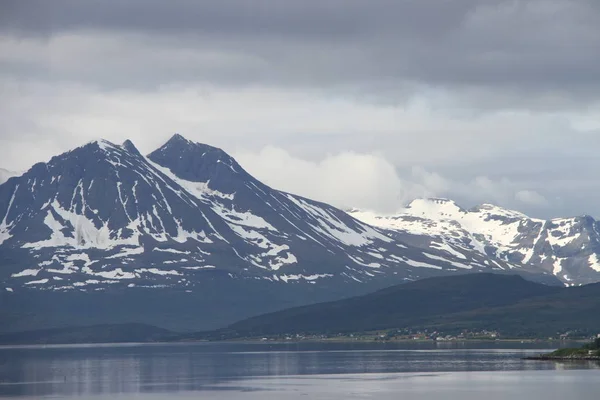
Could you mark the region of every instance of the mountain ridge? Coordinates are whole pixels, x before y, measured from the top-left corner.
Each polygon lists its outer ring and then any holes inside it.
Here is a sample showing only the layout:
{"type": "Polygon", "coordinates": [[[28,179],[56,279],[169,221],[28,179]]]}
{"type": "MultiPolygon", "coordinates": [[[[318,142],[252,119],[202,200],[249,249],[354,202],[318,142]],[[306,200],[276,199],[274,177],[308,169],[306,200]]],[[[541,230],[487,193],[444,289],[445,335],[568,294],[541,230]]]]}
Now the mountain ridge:
{"type": "MultiPolygon", "coordinates": [[[[531,279],[553,284],[559,283],[553,275],[534,266],[498,259],[448,243],[442,247],[424,247],[419,238],[408,241],[396,237],[398,232],[371,226],[330,205],[273,189],[254,178],[223,150],[188,140],[176,134],[162,146],[147,156],[142,155],[130,140],[118,145],[105,140],[96,140],[54,157],[49,162],[36,164],[21,176],[15,177],[0,186],[0,292],[24,318],[13,320],[11,330],[45,327],[52,323],[45,315],[55,315],[55,320],[63,321],[69,310],[80,313],[68,299],[87,293],[97,319],[86,321],[89,325],[113,322],[110,312],[111,303],[91,293],[124,293],[123,302],[132,304],[129,312],[145,315],[141,323],[164,326],[149,313],[143,312],[139,299],[152,295],[169,297],[172,292],[180,311],[169,309],[170,314],[184,316],[189,326],[176,326],[181,329],[208,327],[264,312],[307,303],[351,296],[398,283],[464,271],[475,272],[519,273],[531,279]],[[187,295],[205,313],[201,319],[190,321],[191,310],[183,303],[187,295]],[[46,308],[52,301],[63,306],[64,310],[46,308]],[[201,292],[212,285],[217,289],[205,295],[201,292]],[[258,296],[255,301],[243,300],[244,296],[258,296]]],[[[159,318],[170,318],[165,310],[159,318]]]]}
{"type": "MultiPolygon", "coordinates": [[[[5,199],[10,197],[5,212],[0,214],[3,219],[1,244],[27,249],[41,260],[36,267],[13,272],[12,278],[32,277],[41,278],[42,273],[58,274],[62,281],[73,271],[91,275],[91,286],[100,278],[112,279],[114,284],[143,275],[152,278],[159,276],[181,277],[181,270],[159,269],[159,265],[188,263],[187,270],[218,269],[222,266],[206,261],[210,248],[217,248],[219,263],[229,258],[231,265],[248,264],[245,268],[237,269],[237,274],[245,275],[249,268],[277,271],[286,266],[298,264],[298,258],[291,249],[292,244],[309,258],[316,252],[338,264],[338,272],[348,280],[368,280],[382,274],[382,269],[404,264],[408,269],[393,270],[395,274],[404,273],[407,280],[420,277],[405,272],[410,269],[444,270],[434,257],[407,258],[408,246],[396,243],[383,232],[361,223],[334,207],[270,188],[249,175],[237,162],[220,149],[191,142],[177,134],[164,145],[144,158],[130,141],[117,145],[105,140],[94,141],[51,159],[49,163],[39,163],[9,186],[1,186],[5,199]],[[148,266],[132,270],[127,268],[136,255],[145,256],[147,251],[189,255],[160,259],[148,266]],[[92,265],[103,264],[102,271],[93,271],[92,265]],[[47,250],[62,247],[62,255],[47,250]],[[104,253],[94,258],[92,253],[99,251],[104,253]]],[[[332,277],[305,262],[304,272],[262,277],[271,280],[313,281],[332,277]]],[[[25,284],[45,285],[49,276],[25,284]]],[[[474,265],[454,263],[465,269],[475,269],[474,265]]],[[[479,268],[489,268],[481,262],[479,268]]]]}
{"type": "Polygon", "coordinates": [[[565,218],[555,218],[548,220],[531,218],[520,212],[489,204],[482,204],[466,210],[450,199],[426,198],[414,200],[394,215],[382,215],[372,212],[355,209],[349,210],[349,214],[366,223],[396,232],[395,236],[411,243],[416,243],[415,237],[429,237],[426,246],[440,247],[451,243],[462,249],[475,251],[493,259],[525,264],[532,264],[556,276],[568,285],[573,285],[597,282],[600,278],[600,222],[587,215],[565,218]]]}

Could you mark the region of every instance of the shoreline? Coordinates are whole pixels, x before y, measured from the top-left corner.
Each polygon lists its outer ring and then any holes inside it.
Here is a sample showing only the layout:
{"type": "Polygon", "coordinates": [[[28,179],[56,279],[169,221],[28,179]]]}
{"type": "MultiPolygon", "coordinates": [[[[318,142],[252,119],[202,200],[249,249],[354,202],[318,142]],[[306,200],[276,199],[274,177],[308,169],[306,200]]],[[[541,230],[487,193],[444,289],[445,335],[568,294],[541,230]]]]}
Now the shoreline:
{"type": "MultiPolygon", "coordinates": [[[[172,341],[168,340],[164,341],[159,340],[155,341],[131,342],[63,342],[54,343],[50,342],[12,343],[0,343],[0,348],[38,346],[107,346],[148,345],[189,344],[212,343],[269,344],[299,344],[303,343],[314,344],[329,344],[333,343],[346,344],[391,344],[396,343],[403,344],[408,343],[431,344],[443,344],[441,345],[470,343],[477,344],[489,344],[493,343],[500,344],[533,344],[538,343],[557,344],[566,342],[563,340],[537,339],[533,338],[527,339],[496,339],[492,340],[480,339],[463,339],[440,341],[421,339],[417,340],[411,339],[380,340],[366,339],[314,339],[288,340],[248,338],[246,339],[204,340],[180,340],[172,341]]],[[[550,359],[544,355],[531,356],[527,359],[550,359]]],[[[569,340],[570,343],[584,343],[587,341],[580,339],[569,340]]],[[[600,356],[593,360],[600,360],[600,356]]]]}
{"type": "Polygon", "coordinates": [[[600,361],[600,356],[560,356],[542,355],[537,356],[523,357],[524,360],[547,361],[600,361]]]}
{"type": "Polygon", "coordinates": [[[274,339],[269,338],[267,340],[255,338],[246,338],[244,339],[206,340],[205,342],[210,342],[214,343],[225,342],[254,343],[383,343],[434,343],[438,344],[461,343],[547,343],[587,343],[586,339],[575,339],[566,341],[558,339],[553,340],[549,339],[530,338],[524,339],[462,339],[438,341],[427,339],[396,339],[392,340],[360,339],[308,339],[296,340],[274,339]]]}

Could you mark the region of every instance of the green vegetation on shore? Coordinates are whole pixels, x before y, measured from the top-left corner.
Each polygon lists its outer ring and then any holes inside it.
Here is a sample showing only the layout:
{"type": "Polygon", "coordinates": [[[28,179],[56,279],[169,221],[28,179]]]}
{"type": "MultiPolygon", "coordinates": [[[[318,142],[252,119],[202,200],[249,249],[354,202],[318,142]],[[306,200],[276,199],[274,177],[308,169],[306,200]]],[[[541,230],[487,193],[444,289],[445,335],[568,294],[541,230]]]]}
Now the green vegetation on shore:
{"type": "Polygon", "coordinates": [[[530,359],[541,360],[600,360],[600,336],[593,341],[579,348],[567,348],[559,349],[551,353],[534,357],[530,357],[530,359]]]}
{"type": "Polygon", "coordinates": [[[585,345],[580,348],[571,348],[559,349],[549,355],[551,356],[559,357],[580,356],[593,356],[600,357],[600,338],[597,338],[591,343],[585,345]]]}

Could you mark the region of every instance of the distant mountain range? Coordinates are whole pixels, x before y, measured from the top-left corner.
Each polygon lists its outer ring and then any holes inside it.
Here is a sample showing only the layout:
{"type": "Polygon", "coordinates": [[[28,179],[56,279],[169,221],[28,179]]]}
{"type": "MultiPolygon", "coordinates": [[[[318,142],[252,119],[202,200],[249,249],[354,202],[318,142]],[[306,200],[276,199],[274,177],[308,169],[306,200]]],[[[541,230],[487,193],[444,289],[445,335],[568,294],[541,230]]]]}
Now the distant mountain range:
{"type": "Polygon", "coordinates": [[[481,205],[468,210],[461,207],[450,199],[416,199],[394,216],[386,216],[355,209],[349,211],[350,215],[368,224],[395,232],[392,237],[405,243],[425,249],[433,248],[444,249],[455,254],[457,258],[471,258],[474,251],[492,260],[501,260],[512,264],[531,265],[553,274],[567,285],[576,285],[596,282],[600,281],[600,223],[589,216],[584,216],[546,220],[531,218],[521,213],[488,204],[481,205]]]}
{"type": "MultiPolygon", "coordinates": [[[[588,264],[577,269],[565,262],[561,272],[536,262],[538,253],[521,257],[503,254],[504,247],[495,253],[478,233],[456,228],[453,223],[414,216],[401,219],[414,222],[415,231],[392,227],[375,227],[352,216],[365,219],[364,213],[347,213],[329,205],[273,189],[248,174],[236,161],[222,150],[175,135],[159,149],[144,157],[129,140],[119,145],[100,139],[36,165],[22,175],[10,178],[0,186],[0,331],[48,328],[76,325],[136,322],[180,330],[216,328],[249,316],[293,306],[348,297],[403,282],[467,272],[491,272],[522,275],[531,280],[560,285],[558,278],[571,284],[591,282],[600,277],[588,264]],[[418,233],[430,222],[452,225],[462,236],[418,233]]],[[[509,222],[518,217],[481,214],[480,219],[502,232],[521,231],[523,223],[509,222]]],[[[592,258],[592,247],[580,247],[581,257],[592,258]]],[[[561,247],[575,251],[575,244],[561,238],[561,247]]],[[[522,234],[524,246],[537,231],[522,234]]],[[[381,217],[368,222],[381,225],[381,217]]],[[[531,229],[543,223],[532,221],[531,229]]],[[[438,203],[427,199],[423,204],[438,203]]]]}

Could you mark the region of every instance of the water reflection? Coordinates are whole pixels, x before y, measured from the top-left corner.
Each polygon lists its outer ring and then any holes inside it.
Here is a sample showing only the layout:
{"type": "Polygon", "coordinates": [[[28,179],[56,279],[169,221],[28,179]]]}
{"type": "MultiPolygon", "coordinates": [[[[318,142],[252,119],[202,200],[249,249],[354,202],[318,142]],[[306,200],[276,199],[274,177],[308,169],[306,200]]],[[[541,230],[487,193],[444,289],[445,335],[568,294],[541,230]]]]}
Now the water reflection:
{"type": "Polygon", "coordinates": [[[167,393],[204,390],[235,385],[248,377],[321,375],[328,374],[358,374],[469,371],[513,371],[536,370],[600,369],[598,363],[565,363],[526,361],[521,357],[550,350],[529,344],[519,349],[503,349],[491,344],[485,348],[474,349],[472,344],[443,348],[430,344],[304,344],[205,344],[96,347],[0,348],[0,396],[15,396],[78,395],[130,393],[167,393]]]}

